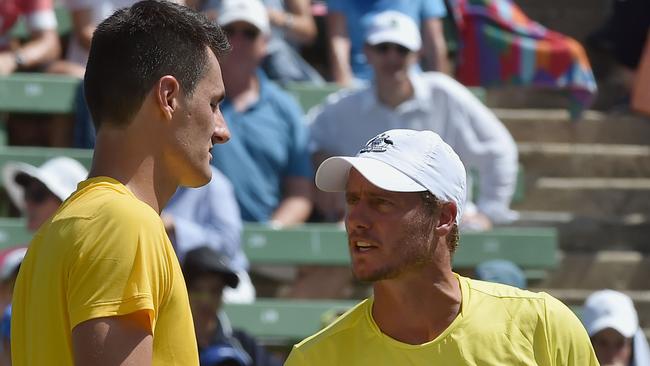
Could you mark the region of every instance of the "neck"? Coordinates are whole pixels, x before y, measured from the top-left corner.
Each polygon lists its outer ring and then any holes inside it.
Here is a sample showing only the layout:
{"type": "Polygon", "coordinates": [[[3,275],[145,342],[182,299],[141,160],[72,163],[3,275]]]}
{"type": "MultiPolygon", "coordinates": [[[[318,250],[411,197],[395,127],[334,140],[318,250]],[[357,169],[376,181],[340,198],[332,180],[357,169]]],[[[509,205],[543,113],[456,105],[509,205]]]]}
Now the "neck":
{"type": "MultiPolygon", "coordinates": [[[[382,332],[399,341],[410,344],[421,344],[435,339],[451,324],[460,311],[461,299],[460,284],[452,272],[449,255],[440,257],[437,252],[435,257],[440,259],[423,267],[414,269],[409,272],[400,274],[397,278],[379,281],[374,284],[374,302],[372,311],[373,317],[382,332]]],[[[446,244],[437,247],[447,250],[446,244]]]]}
{"type": "Polygon", "coordinates": [[[224,82],[227,92],[227,96],[231,101],[236,111],[242,111],[259,99],[259,82],[255,70],[250,70],[243,67],[240,68],[232,67],[223,73],[224,82]]]}
{"type": "Polygon", "coordinates": [[[157,150],[153,150],[155,145],[149,145],[142,137],[147,135],[137,131],[137,126],[129,126],[125,128],[116,128],[112,126],[103,126],[97,134],[93,163],[89,177],[105,176],[115,179],[125,185],[136,197],[150,206],[159,213],[177,189],[178,183],[175,178],[166,171],[161,155],[157,150]]]}
{"type": "Polygon", "coordinates": [[[377,98],[383,104],[391,108],[395,108],[405,101],[411,98],[414,94],[414,89],[412,83],[405,72],[404,75],[400,75],[388,77],[382,77],[380,76],[375,79],[377,98]]]}

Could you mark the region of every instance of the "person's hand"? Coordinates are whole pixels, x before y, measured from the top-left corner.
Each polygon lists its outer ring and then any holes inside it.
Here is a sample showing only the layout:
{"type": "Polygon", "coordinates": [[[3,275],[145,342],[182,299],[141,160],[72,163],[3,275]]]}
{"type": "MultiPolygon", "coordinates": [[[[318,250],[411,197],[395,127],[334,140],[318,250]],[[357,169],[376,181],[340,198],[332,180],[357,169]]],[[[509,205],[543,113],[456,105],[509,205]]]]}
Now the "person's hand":
{"type": "Polygon", "coordinates": [[[14,72],[17,68],[17,66],[14,54],[11,52],[2,52],[0,55],[0,76],[8,75],[14,72]]]}
{"type": "Polygon", "coordinates": [[[492,229],[493,225],[491,220],[484,214],[480,212],[476,211],[477,212],[469,212],[463,215],[461,223],[461,229],[468,231],[486,231],[492,229]]]}

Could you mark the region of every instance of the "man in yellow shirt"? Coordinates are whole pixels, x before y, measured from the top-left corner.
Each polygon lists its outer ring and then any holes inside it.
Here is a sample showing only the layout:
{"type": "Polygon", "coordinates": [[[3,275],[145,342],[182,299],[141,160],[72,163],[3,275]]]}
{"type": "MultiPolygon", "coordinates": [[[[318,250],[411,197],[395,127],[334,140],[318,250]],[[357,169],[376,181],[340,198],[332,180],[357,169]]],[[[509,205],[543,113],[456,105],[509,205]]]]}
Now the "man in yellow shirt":
{"type": "Polygon", "coordinates": [[[598,364],[586,332],[578,319],[566,306],[547,294],[529,292],[504,285],[472,280],[455,274],[451,268],[451,258],[459,240],[458,225],[461,219],[466,193],[465,169],[456,153],[433,131],[388,130],[370,140],[355,157],[333,157],[323,161],[316,174],[316,185],[324,191],[345,191],[347,207],[345,220],[353,273],[359,280],[372,282],[374,295],[360,303],[322,331],[295,345],[285,365],[289,366],[362,365],[562,365],[589,366],[598,364]]]}
{"type": "Polygon", "coordinates": [[[146,0],[118,11],[98,26],[93,38],[84,82],[86,97],[97,131],[95,154],[90,175],[35,235],[21,268],[15,288],[12,325],[12,356],[14,365],[198,365],[198,356],[187,292],[179,265],[158,213],[180,185],[194,187],[206,184],[211,178],[210,160],[212,144],[228,141],[229,133],[218,106],[225,94],[218,58],[230,48],[221,30],[201,16],[184,7],[163,1],[146,0]]]}

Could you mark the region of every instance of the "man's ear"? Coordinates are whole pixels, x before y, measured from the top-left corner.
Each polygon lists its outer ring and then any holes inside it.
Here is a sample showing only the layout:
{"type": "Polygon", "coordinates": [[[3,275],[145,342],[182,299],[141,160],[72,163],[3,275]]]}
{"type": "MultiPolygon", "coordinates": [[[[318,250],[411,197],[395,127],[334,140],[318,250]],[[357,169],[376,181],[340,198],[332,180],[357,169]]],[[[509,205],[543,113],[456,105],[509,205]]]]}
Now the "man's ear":
{"type": "Polygon", "coordinates": [[[165,75],[159,79],[155,87],[156,88],[155,92],[156,102],[165,118],[171,120],[175,111],[178,107],[180,92],[180,85],[177,79],[170,75],[165,75]]]}
{"type": "Polygon", "coordinates": [[[456,204],[453,202],[446,202],[441,204],[438,220],[438,222],[434,230],[436,236],[442,237],[446,237],[451,231],[453,227],[456,222],[456,218],[458,213],[456,204]]]}

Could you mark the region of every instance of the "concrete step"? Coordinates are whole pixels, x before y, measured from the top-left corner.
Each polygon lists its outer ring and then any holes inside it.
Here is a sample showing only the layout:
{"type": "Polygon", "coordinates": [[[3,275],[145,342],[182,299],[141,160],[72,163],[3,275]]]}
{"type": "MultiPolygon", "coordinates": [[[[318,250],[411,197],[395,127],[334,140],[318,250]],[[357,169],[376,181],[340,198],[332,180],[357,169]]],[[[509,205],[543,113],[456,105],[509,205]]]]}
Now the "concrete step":
{"type": "Polygon", "coordinates": [[[617,178],[650,177],[650,145],[589,144],[558,143],[540,142],[518,142],[519,159],[524,167],[528,178],[543,176],[550,177],[608,177],[617,178]]]}
{"type": "Polygon", "coordinates": [[[557,109],[492,109],[503,122],[517,142],[547,142],[570,143],[628,144],[639,145],[650,145],[650,119],[636,116],[613,116],[594,111],[587,111],[580,121],[570,121],[568,111],[557,109]]]}
{"type": "Polygon", "coordinates": [[[564,211],[576,214],[593,215],[615,215],[641,213],[650,213],[650,178],[568,178],[542,177],[531,182],[527,181],[525,195],[523,201],[512,205],[514,209],[536,211],[564,211]]]}
{"type": "MultiPolygon", "coordinates": [[[[579,215],[569,212],[543,211],[520,211],[520,218],[512,225],[530,227],[538,226],[547,227],[555,227],[558,231],[559,246],[563,251],[574,252],[594,252],[600,250],[633,250],[646,254],[650,254],[650,214],[630,214],[609,216],[603,213],[593,213],[589,215],[579,215]]],[[[650,283],[646,283],[646,287],[650,287],[650,283]]]]}

